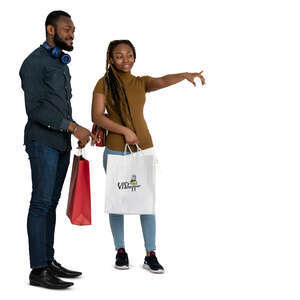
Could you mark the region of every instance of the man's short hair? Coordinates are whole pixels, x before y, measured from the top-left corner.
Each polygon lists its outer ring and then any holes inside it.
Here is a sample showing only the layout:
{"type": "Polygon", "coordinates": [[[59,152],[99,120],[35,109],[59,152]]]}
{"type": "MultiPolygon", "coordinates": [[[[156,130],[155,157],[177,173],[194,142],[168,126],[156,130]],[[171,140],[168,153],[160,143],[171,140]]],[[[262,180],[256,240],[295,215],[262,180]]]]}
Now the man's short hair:
{"type": "Polygon", "coordinates": [[[52,11],[47,17],[45,22],[46,32],[47,35],[47,27],[48,25],[52,25],[52,26],[56,27],[57,20],[62,16],[71,18],[71,16],[67,13],[64,11],[59,10],[57,11],[52,11]]]}

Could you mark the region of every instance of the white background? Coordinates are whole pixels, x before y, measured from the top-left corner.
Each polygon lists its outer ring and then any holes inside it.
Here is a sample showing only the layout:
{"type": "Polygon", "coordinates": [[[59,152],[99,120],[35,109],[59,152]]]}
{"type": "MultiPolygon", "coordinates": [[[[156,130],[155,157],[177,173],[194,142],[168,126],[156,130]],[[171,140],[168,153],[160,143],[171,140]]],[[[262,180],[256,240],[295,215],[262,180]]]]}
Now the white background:
{"type": "Polygon", "coordinates": [[[216,1],[155,1],[27,1],[2,1],[0,22],[1,38],[1,174],[1,298],[6,299],[54,299],[175,299],[299,299],[299,269],[300,265],[299,218],[300,145],[299,140],[299,11],[296,1],[216,1]],[[70,70],[72,77],[73,96],[72,103],[74,120],[87,127],[91,127],[90,114],[92,91],[98,79],[104,74],[106,49],[111,39],[130,39],[136,47],[137,59],[132,74],[156,77],[171,73],[204,71],[208,85],[195,88],[187,81],[147,95],[145,115],[160,162],[160,177],[157,207],[157,254],[167,273],[159,276],[145,272],[141,267],[145,253],[138,216],[126,216],[126,245],[131,265],[130,271],[118,271],[113,268],[115,254],[108,219],[104,212],[104,172],[102,168],[102,149],[86,148],[90,162],[93,218],[93,226],[79,227],[71,225],[65,214],[71,167],[67,176],[58,212],[56,240],[56,259],[68,267],[81,270],[84,275],[67,291],[52,291],[28,286],[29,265],[26,226],[26,222],[31,190],[30,166],[23,145],[23,132],[27,117],[18,72],[23,60],[45,40],[44,23],[48,12],[58,9],[65,10],[71,14],[76,30],[70,70]]]}

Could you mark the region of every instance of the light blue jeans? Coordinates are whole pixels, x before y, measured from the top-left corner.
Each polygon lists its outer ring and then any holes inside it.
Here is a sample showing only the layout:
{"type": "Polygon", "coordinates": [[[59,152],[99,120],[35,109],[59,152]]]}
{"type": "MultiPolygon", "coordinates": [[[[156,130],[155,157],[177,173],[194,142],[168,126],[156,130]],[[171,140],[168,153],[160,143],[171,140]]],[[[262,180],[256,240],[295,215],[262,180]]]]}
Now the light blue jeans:
{"type": "MultiPolygon", "coordinates": [[[[145,247],[146,251],[154,251],[156,248],[155,242],[156,230],[156,224],[155,215],[140,215],[140,219],[143,233],[145,247]]],[[[116,214],[109,214],[110,224],[116,250],[121,248],[125,248],[124,235],[124,215],[116,214]]],[[[107,154],[118,155],[124,155],[124,152],[116,151],[110,149],[106,147],[103,154],[103,166],[106,173],[107,161],[107,154]]],[[[130,154],[130,152],[126,152],[125,154],[130,154]]]]}

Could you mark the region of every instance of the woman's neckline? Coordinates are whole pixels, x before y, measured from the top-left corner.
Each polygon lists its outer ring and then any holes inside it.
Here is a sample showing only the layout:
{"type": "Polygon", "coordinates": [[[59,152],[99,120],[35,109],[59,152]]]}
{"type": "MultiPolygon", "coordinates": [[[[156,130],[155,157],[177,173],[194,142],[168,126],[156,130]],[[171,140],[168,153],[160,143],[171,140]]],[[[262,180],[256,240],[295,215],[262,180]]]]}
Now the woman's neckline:
{"type": "Polygon", "coordinates": [[[117,70],[118,75],[123,82],[125,83],[129,81],[133,76],[131,73],[132,72],[124,72],[117,70]]]}

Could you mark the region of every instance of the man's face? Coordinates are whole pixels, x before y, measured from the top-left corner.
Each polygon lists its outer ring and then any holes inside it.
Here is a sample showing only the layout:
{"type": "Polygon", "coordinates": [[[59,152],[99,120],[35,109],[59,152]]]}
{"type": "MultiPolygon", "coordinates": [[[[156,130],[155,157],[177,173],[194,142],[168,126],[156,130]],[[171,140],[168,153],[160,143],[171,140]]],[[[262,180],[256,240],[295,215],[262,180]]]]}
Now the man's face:
{"type": "Polygon", "coordinates": [[[57,20],[55,28],[52,26],[54,30],[55,31],[52,30],[53,33],[54,31],[53,40],[56,46],[62,49],[62,50],[71,51],[73,50],[73,43],[75,28],[71,18],[65,17],[66,16],[62,16],[57,20]]]}

